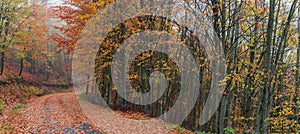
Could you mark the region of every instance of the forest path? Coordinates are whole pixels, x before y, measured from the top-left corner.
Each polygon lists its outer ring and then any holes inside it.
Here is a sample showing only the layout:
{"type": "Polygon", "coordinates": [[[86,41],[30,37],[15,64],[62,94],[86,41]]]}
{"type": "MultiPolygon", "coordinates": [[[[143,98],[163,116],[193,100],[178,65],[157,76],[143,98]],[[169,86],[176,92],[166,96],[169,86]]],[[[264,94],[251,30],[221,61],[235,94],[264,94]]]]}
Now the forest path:
{"type": "MultiPolygon", "coordinates": [[[[14,119],[19,123],[14,127],[13,131],[17,133],[41,133],[54,134],[58,133],[69,134],[81,133],[98,134],[106,133],[111,134],[130,134],[134,133],[139,134],[141,133],[146,134],[154,133],[152,134],[160,134],[167,133],[172,134],[177,133],[173,131],[169,132],[170,128],[163,121],[155,119],[142,121],[140,120],[135,120],[131,121],[118,119],[116,116],[131,116],[129,113],[124,115],[120,112],[111,112],[110,109],[101,107],[97,105],[92,104],[82,100],[78,101],[76,96],[74,92],[70,93],[62,93],[49,95],[40,97],[33,99],[23,108],[19,111],[19,115],[14,119]],[[87,117],[95,116],[93,115],[97,115],[96,120],[91,118],[94,122],[90,121],[87,117]],[[84,114],[83,110],[88,110],[87,115],[84,114]],[[81,109],[80,104],[82,107],[81,109]]],[[[133,116],[136,116],[133,112],[133,116]]]]}
{"type": "Polygon", "coordinates": [[[102,134],[103,132],[89,121],[83,113],[78,102],[74,93],[62,93],[49,95],[36,98],[30,101],[26,106],[27,107],[22,108],[15,120],[19,121],[17,125],[13,131],[17,133],[41,133],[54,134],[58,133],[69,134],[81,133],[98,134],[102,134]]]}

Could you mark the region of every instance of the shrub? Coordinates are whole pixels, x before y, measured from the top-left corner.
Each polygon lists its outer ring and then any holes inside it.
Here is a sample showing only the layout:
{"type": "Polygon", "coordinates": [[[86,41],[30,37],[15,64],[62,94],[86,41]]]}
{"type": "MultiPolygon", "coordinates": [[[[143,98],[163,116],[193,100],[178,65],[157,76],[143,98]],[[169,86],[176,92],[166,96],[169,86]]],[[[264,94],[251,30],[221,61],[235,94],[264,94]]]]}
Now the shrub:
{"type": "Polygon", "coordinates": [[[38,95],[38,96],[43,94],[44,92],[44,91],[33,86],[29,86],[28,88],[29,94],[34,95],[38,95]]]}
{"type": "Polygon", "coordinates": [[[225,134],[235,134],[235,130],[232,128],[226,127],[225,129],[224,127],[225,134]]]}

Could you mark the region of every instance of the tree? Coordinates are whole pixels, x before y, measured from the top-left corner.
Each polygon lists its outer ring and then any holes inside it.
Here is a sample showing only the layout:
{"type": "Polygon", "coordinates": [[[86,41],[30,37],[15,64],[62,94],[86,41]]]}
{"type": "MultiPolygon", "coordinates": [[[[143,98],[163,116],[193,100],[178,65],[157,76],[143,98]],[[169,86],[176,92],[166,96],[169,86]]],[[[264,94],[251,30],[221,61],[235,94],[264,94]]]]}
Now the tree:
{"type": "Polygon", "coordinates": [[[47,15],[46,16],[44,15],[48,13],[43,9],[47,8],[45,3],[31,3],[31,11],[30,15],[24,22],[24,23],[18,32],[15,38],[12,42],[12,46],[16,49],[16,55],[20,60],[20,68],[19,75],[20,77],[23,71],[24,65],[30,66],[34,66],[35,61],[42,60],[47,60],[48,52],[48,46],[46,45],[48,36],[48,28],[46,27],[47,15]]]}
{"type": "Polygon", "coordinates": [[[1,46],[0,59],[0,74],[3,74],[4,69],[4,65],[5,53],[6,52],[8,47],[13,41],[16,35],[16,33],[22,30],[21,28],[26,20],[30,14],[30,9],[28,4],[26,0],[2,0],[0,3],[0,37],[1,41],[0,48],[1,46]]]}
{"type": "MultiPolygon", "coordinates": [[[[296,89],[294,98],[295,108],[295,118],[296,124],[299,124],[299,119],[298,115],[299,111],[299,104],[300,98],[299,100],[300,93],[299,84],[300,86],[299,72],[299,68],[300,68],[299,64],[300,56],[300,6],[298,6],[298,40],[296,60],[296,71],[295,76],[296,80],[295,89],[295,91],[296,89]]],[[[295,132],[296,134],[298,131],[298,125],[296,125],[295,132]]]]}

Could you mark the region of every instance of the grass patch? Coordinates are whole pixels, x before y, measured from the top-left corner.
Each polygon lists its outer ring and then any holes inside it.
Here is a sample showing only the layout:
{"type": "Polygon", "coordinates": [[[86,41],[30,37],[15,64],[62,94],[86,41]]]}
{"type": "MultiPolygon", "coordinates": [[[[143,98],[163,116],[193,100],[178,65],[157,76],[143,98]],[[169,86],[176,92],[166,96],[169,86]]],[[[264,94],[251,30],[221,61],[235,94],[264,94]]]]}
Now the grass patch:
{"type": "Polygon", "coordinates": [[[0,101],[0,115],[3,115],[4,109],[5,109],[4,102],[1,98],[0,101]]]}
{"type": "Polygon", "coordinates": [[[146,124],[149,122],[146,120],[139,120],[141,123],[146,124]]]}
{"type": "Polygon", "coordinates": [[[24,104],[19,104],[17,105],[12,107],[12,111],[16,111],[24,107],[24,104]]]}
{"type": "Polygon", "coordinates": [[[197,131],[194,133],[199,134],[209,134],[211,133],[207,133],[203,131],[197,131]]]}
{"type": "Polygon", "coordinates": [[[6,125],[5,125],[1,128],[3,128],[3,130],[7,132],[8,130],[8,132],[12,130],[12,128],[10,126],[6,125]]]}

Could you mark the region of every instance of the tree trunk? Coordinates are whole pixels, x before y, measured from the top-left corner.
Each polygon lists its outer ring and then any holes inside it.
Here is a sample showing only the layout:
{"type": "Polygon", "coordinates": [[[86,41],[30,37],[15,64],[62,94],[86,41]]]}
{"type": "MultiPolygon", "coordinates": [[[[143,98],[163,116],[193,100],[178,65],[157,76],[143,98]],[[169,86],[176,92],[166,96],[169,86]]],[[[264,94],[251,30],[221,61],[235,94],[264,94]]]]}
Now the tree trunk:
{"type": "Polygon", "coordinates": [[[262,134],[267,133],[267,129],[268,123],[267,119],[269,115],[268,107],[269,103],[269,94],[271,91],[270,82],[271,74],[270,76],[271,54],[272,39],[274,23],[275,2],[275,0],[270,0],[269,10],[268,21],[267,30],[266,43],[264,47],[265,53],[263,57],[263,63],[262,68],[264,73],[263,82],[263,86],[261,90],[260,89],[259,100],[258,109],[257,113],[256,122],[256,132],[258,132],[262,134]]]}
{"type": "Polygon", "coordinates": [[[89,87],[90,81],[89,83],[90,77],[90,75],[87,75],[87,79],[86,90],[85,94],[88,96],[89,94],[88,95],[89,91],[89,87]]]}
{"type": "Polygon", "coordinates": [[[22,58],[20,62],[20,65],[19,76],[21,76],[23,71],[23,62],[24,58],[22,58]]]}
{"type": "Polygon", "coordinates": [[[0,55],[1,56],[0,59],[0,74],[2,75],[4,71],[4,64],[5,50],[4,51],[5,47],[3,44],[2,47],[0,55]]]}
{"type": "Polygon", "coordinates": [[[298,131],[298,126],[297,124],[299,124],[299,119],[298,115],[299,111],[299,107],[298,103],[300,94],[299,87],[300,83],[299,76],[299,68],[300,52],[300,7],[298,7],[298,43],[297,50],[296,67],[296,84],[295,91],[296,89],[295,94],[294,100],[295,106],[295,114],[294,112],[295,117],[294,117],[296,122],[295,123],[296,125],[295,130],[294,132],[297,133],[298,131]]]}
{"type": "MultiPolygon", "coordinates": [[[[5,52],[5,47],[6,49],[5,44],[2,44],[2,48],[0,58],[0,74],[2,75],[4,71],[4,66],[5,62],[4,64],[5,52]]],[[[3,43],[6,43],[7,41],[6,35],[7,36],[9,31],[8,30],[9,24],[10,26],[10,24],[8,20],[5,24],[4,28],[5,28],[4,38],[3,43]]]]}

